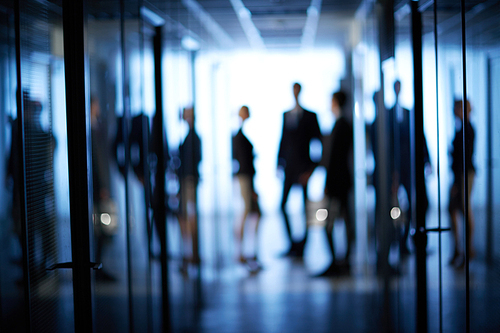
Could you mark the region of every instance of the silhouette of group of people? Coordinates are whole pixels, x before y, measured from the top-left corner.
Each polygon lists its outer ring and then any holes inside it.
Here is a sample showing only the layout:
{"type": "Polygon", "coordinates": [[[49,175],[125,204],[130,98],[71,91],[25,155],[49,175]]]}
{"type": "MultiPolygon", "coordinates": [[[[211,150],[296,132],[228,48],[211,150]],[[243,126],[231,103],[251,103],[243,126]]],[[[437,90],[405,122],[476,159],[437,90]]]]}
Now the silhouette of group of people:
{"type": "MultiPolygon", "coordinates": [[[[400,257],[404,258],[411,253],[409,239],[414,207],[410,198],[413,191],[412,178],[412,165],[411,112],[400,104],[401,81],[395,80],[394,87],[396,101],[393,107],[384,111],[385,133],[377,133],[377,119],[371,129],[371,143],[377,160],[378,140],[383,136],[387,141],[388,145],[382,147],[387,150],[388,164],[375,160],[374,185],[376,189],[376,196],[380,201],[383,196],[401,213],[397,217],[377,211],[376,218],[376,239],[377,257],[376,270],[379,275],[398,275],[400,271],[389,263],[389,254],[392,244],[398,244],[400,257]],[[382,167],[389,178],[387,189],[381,188],[376,169],[382,167]],[[407,196],[407,207],[403,212],[399,201],[401,188],[407,196]]],[[[322,161],[326,170],[325,196],[329,213],[325,225],[329,249],[332,257],[331,265],[318,276],[332,276],[350,272],[350,257],[354,241],[354,227],[349,208],[349,196],[352,186],[352,165],[353,131],[351,123],[345,115],[345,107],[348,96],[341,90],[332,95],[331,110],[336,120],[331,133],[324,142],[322,161]],[[346,226],[346,243],[345,256],[340,260],[336,257],[333,231],[336,218],[342,218],[346,226]]],[[[281,209],[290,246],[285,256],[302,257],[307,238],[307,216],[303,219],[306,223],[304,235],[299,241],[293,237],[290,218],[285,208],[291,188],[295,185],[301,187],[305,208],[307,203],[307,189],[309,178],[319,163],[311,161],[310,144],[312,140],[322,138],[316,114],[303,108],[299,101],[301,86],[298,82],[293,85],[295,107],[283,114],[283,124],[278,156],[278,167],[284,175],[281,209]]],[[[457,129],[451,154],[454,182],[450,190],[449,210],[454,242],[454,249],[450,263],[460,267],[464,261],[463,245],[458,235],[457,220],[458,213],[467,213],[466,224],[469,245],[469,258],[473,258],[475,254],[472,242],[474,222],[469,200],[468,210],[464,210],[464,171],[468,176],[467,197],[470,198],[475,172],[472,160],[474,141],[474,131],[469,121],[465,124],[467,144],[465,154],[465,168],[463,164],[463,128],[457,129]]],[[[252,203],[258,197],[251,181],[249,188],[243,183],[254,175],[252,147],[240,130],[233,140],[233,157],[239,161],[240,169],[249,166],[246,176],[247,180],[240,180],[245,206],[241,224],[240,242],[243,236],[244,222],[253,207],[258,207],[257,203],[252,203]],[[240,156],[244,150],[247,157],[246,161],[240,156]]],[[[432,169],[427,142],[424,136],[423,147],[423,159],[425,175],[431,174],[432,169]]],[[[418,186],[423,189],[419,198],[426,213],[429,206],[425,176],[423,182],[418,186]]],[[[456,101],[454,108],[455,115],[463,124],[462,101],[456,101]]],[[[240,116],[244,121],[248,116],[248,107],[241,107],[240,116]]],[[[466,101],[465,112],[470,113],[470,103],[466,101]]],[[[240,262],[245,260],[238,251],[240,262]]],[[[376,210],[381,210],[380,205],[376,205],[376,210]]],[[[255,210],[260,218],[260,210],[255,210]]]]}
{"type": "MultiPolygon", "coordinates": [[[[277,160],[278,173],[283,175],[283,186],[280,207],[289,244],[285,256],[303,257],[308,234],[307,218],[307,191],[309,179],[319,163],[311,159],[311,140],[322,140],[324,144],[322,163],[326,171],[324,195],[329,214],[325,222],[325,230],[332,259],[331,264],[318,276],[333,276],[350,272],[350,258],[354,242],[354,222],[351,216],[349,197],[353,184],[352,172],[353,162],[353,129],[345,107],[349,97],[342,91],[334,92],[331,98],[331,111],[335,119],[334,127],[328,136],[321,133],[316,114],[302,107],[299,100],[301,85],[295,82],[293,89],[295,104],[294,108],[283,113],[283,120],[277,160]],[[304,204],[305,233],[299,240],[293,237],[291,219],[286,208],[292,186],[300,187],[304,204]],[[334,222],[340,217],[346,225],[346,246],[344,258],[337,258],[335,251],[334,222]]],[[[411,151],[410,111],[399,104],[401,83],[398,79],[394,85],[396,101],[393,107],[383,111],[385,127],[378,126],[379,110],[370,132],[371,145],[375,155],[375,170],[373,180],[377,199],[386,198],[394,205],[398,205],[398,193],[402,187],[409,197],[412,192],[411,169],[412,162],[411,151]],[[387,188],[381,188],[378,169],[382,167],[389,180],[387,188]],[[387,149],[388,163],[381,163],[377,158],[380,147],[387,149]],[[385,138],[387,146],[378,144],[381,138],[385,138]],[[382,136],[376,131],[383,127],[386,131],[382,136]]],[[[453,242],[452,254],[449,263],[457,267],[463,267],[465,256],[465,245],[459,234],[458,222],[460,214],[464,215],[470,259],[475,256],[473,241],[474,221],[470,201],[475,175],[473,159],[475,133],[470,121],[471,107],[469,101],[456,100],[454,104],[454,113],[458,124],[450,153],[453,182],[449,194],[449,211],[453,242]],[[466,143],[464,151],[464,134],[466,143]]],[[[234,174],[238,181],[244,207],[237,226],[236,241],[236,255],[238,261],[253,270],[260,270],[258,238],[259,223],[262,215],[254,182],[256,171],[254,164],[255,155],[253,145],[243,132],[243,125],[251,116],[249,106],[242,106],[238,114],[242,124],[232,139],[232,156],[237,165],[234,174]],[[250,231],[253,242],[253,253],[249,256],[244,256],[243,243],[250,231]],[[253,219],[253,227],[249,231],[248,222],[253,219]]],[[[180,191],[179,220],[183,243],[183,271],[191,263],[200,264],[197,210],[197,188],[200,178],[199,167],[202,157],[201,139],[195,130],[195,115],[193,107],[185,107],[181,116],[189,127],[187,135],[179,147],[180,164],[178,168],[180,191]]],[[[401,225],[395,225],[390,218],[377,212],[375,223],[377,243],[377,273],[399,274],[389,263],[389,252],[392,245],[397,242],[402,258],[410,253],[408,240],[412,223],[412,200],[408,200],[408,207],[401,225]]],[[[93,170],[93,193],[95,209],[100,212],[110,199],[110,178],[105,146],[99,144],[104,134],[100,122],[99,100],[92,98],[91,105],[92,164],[93,170]]],[[[7,176],[13,179],[14,200],[13,214],[15,231],[20,236],[18,169],[16,156],[17,150],[17,126],[15,120],[12,124],[12,146],[8,164],[7,176]]],[[[43,134],[39,119],[41,107],[39,102],[33,101],[24,93],[27,131],[33,135],[43,134]]],[[[100,262],[104,243],[109,242],[111,235],[101,230],[98,236],[96,256],[100,262]]],[[[424,139],[424,163],[429,170],[430,160],[427,145],[424,139]]],[[[56,141],[51,137],[52,144],[48,146],[47,156],[52,155],[56,141]]],[[[429,205],[424,182],[424,205],[426,210],[429,205]]],[[[104,272],[103,277],[111,280],[115,279],[104,272]]],[[[44,249],[44,262],[48,255],[44,249]]],[[[376,211],[381,208],[377,202],[376,211]]],[[[46,248],[45,242],[41,247],[46,248]]]]}
{"type": "MultiPolygon", "coordinates": [[[[375,160],[375,167],[373,179],[377,201],[386,198],[391,206],[399,206],[399,193],[400,188],[404,189],[408,200],[408,207],[405,212],[401,211],[401,216],[402,223],[398,225],[394,223],[394,217],[389,218],[390,213],[380,211],[385,208],[377,202],[376,206],[375,223],[377,238],[377,270],[378,274],[396,275],[400,273],[397,268],[389,264],[389,254],[391,246],[395,243],[399,243],[400,258],[405,258],[410,252],[408,239],[411,228],[416,226],[412,220],[414,208],[410,197],[413,191],[412,176],[413,163],[411,153],[412,149],[410,124],[411,112],[400,105],[401,82],[397,79],[394,84],[396,99],[394,106],[386,111],[382,120],[385,126],[384,136],[380,136],[378,130],[382,128],[378,122],[381,110],[377,110],[377,115],[371,129],[370,138],[375,160]],[[385,188],[381,186],[378,169],[385,166],[382,172],[389,176],[389,186],[385,188]],[[388,154],[384,164],[377,160],[380,156],[377,149],[383,149],[388,154]],[[378,141],[382,138],[389,139],[380,145],[378,141]]],[[[453,111],[458,126],[455,133],[450,153],[453,178],[453,183],[450,189],[448,210],[453,238],[452,253],[449,263],[458,268],[463,267],[465,259],[464,250],[465,245],[461,240],[458,228],[458,218],[460,213],[464,215],[466,230],[469,245],[469,258],[473,258],[475,254],[473,243],[474,220],[470,203],[470,198],[475,175],[475,168],[473,162],[474,139],[475,135],[468,115],[465,122],[464,112],[469,115],[471,110],[470,103],[466,100],[464,109],[462,100],[455,100],[453,111]],[[467,188],[464,183],[465,173],[468,179],[467,188]],[[467,211],[464,206],[466,197],[468,204],[467,211]],[[464,151],[464,134],[467,144],[464,151]],[[466,187],[467,195],[463,194],[466,187]]],[[[423,211],[427,212],[429,203],[425,178],[415,178],[420,180],[421,184],[414,184],[424,190],[417,193],[417,200],[422,203],[423,211]]],[[[424,136],[423,145],[423,160],[425,177],[432,171],[427,142],[424,136]]],[[[374,99],[376,105],[379,96],[376,92],[374,99]]]]}
{"type": "MultiPolygon", "coordinates": [[[[342,267],[349,267],[349,256],[353,238],[348,202],[348,195],[352,185],[351,169],[352,147],[353,137],[351,124],[344,115],[344,107],[347,97],[342,91],[333,94],[332,98],[331,109],[336,118],[336,122],[329,139],[330,150],[322,153],[326,156],[321,160],[326,160],[327,179],[324,191],[329,205],[338,204],[339,208],[339,214],[331,214],[326,224],[326,229],[329,245],[333,260],[325,274],[337,273],[342,267]],[[336,217],[342,217],[346,223],[347,237],[347,249],[345,258],[342,262],[336,261],[333,240],[333,224],[336,217]]],[[[309,178],[319,163],[312,160],[310,150],[311,140],[323,140],[316,114],[300,106],[299,97],[302,86],[298,83],[293,83],[293,92],[295,103],[294,109],[284,112],[277,162],[278,174],[284,175],[282,197],[280,206],[290,247],[284,256],[299,257],[303,256],[308,234],[306,208],[304,212],[305,232],[301,240],[294,240],[290,218],[286,208],[290,192],[293,186],[301,187],[304,208],[307,204],[307,190],[309,178]]],[[[233,159],[237,161],[238,168],[235,173],[238,178],[242,197],[244,202],[244,209],[239,226],[237,250],[238,261],[248,265],[252,269],[259,269],[261,266],[257,258],[257,233],[261,212],[257,200],[258,196],[253,185],[253,178],[255,174],[253,146],[240,129],[233,138],[233,159]],[[254,238],[254,256],[249,258],[244,257],[242,253],[242,246],[246,220],[251,215],[256,216],[254,238]]],[[[238,113],[243,123],[250,116],[248,106],[243,106],[238,113]]]]}
{"type": "MultiPolygon", "coordinates": [[[[374,96],[374,103],[378,106],[376,116],[370,131],[370,140],[375,162],[375,168],[373,174],[373,184],[375,188],[376,198],[375,219],[377,260],[376,267],[377,275],[399,275],[398,269],[389,263],[389,253],[393,244],[399,244],[400,257],[403,258],[410,254],[408,238],[412,222],[412,212],[415,208],[412,204],[411,196],[413,189],[412,180],[411,131],[410,127],[411,119],[411,114],[409,110],[401,106],[400,101],[401,82],[397,79],[394,84],[394,91],[396,98],[394,106],[387,110],[383,107],[378,99],[380,96],[378,91],[374,96]],[[405,211],[399,202],[400,194],[400,189],[403,189],[407,199],[408,206],[405,211]],[[387,179],[385,185],[382,180],[382,175],[386,175],[387,179]]],[[[427,144],[424,137],[423,145],[424,167],[430,168],[430,161],[427,144]]],[[[428,208],[428,199],[425,181],[421,185],[423,189],[421,200],[426,212],[428,208]]]]}

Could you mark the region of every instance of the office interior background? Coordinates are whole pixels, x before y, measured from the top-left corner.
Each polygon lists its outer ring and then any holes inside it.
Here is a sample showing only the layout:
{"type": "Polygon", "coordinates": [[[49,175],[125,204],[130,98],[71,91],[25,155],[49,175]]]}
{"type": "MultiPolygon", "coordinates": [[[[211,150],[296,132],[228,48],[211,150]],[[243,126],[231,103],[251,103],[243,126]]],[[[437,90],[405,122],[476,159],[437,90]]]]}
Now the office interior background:
{"type": "MultiPolygon", "coordinates": [[[[498,163],[500,132],[500,2],[496,0],[354,0],[181,0],[177,1],[3,0],[0,4],[0,254],[0,331],[7,332],[358,332],[496,332],[500,330],[500,246],[500,229],[495,222],[500,216],[500,170],[498,163]],[[349,95],[346,110],[354,130],[351,207],[356,235],[349,276],[315,277],[330,263],[323,223],[302,200],[300,190],[293,188],[286,209],[291,214],[293,235],[300,239],[307,221],[309,234],[302,261],[281,256],[289,247],[280,207],[283,181],[275,172],[284,111],[294,108],[292,83],[301,83],[300,105],[316,113],[321,131],[327,137],[336,122],[330,109],[332,93],[341,89],[349,95]],[[392,144],[376,120],[395,105],[394,82],[401,81],[400,105],[409,110],[412,120],[412,171],[425,177],[425,188],[415,183],[411,194],[399,188],[399,204],[404,212],[412,201],[416,214],[408,242],[411,255],[403,257],[393,246],[388,260],[399,270],[395,276],[379,276],[376,270],[376,205],[390,206],[389,198],[376,198],[373,181],[376,159],[382,183],[389,186],[383,169],[395,161],[388,154],[374,155],[369,131],[377,126],[377,141],[392,144]],[[235,230],[244,206],[233,170],[231,139],[240,126],[238,111],[243,104],[249,107],[251,116],[242,129],[254,146],[256,175],[254,180],[262,213],[257,241],[262,270],[255,274],[236,261],[235,230]],[[476,171],[469,201],[475,224],[470,241],[467,214],[461,213],[457,230],[464,250],[474,246],[474,257],[467,254],[459,267],[449,264],[453,243],[448,207],[453,176],[450,153],[455,132],[464,124],[454,116],[454,100],[470,101],[470,122],[475,131],[473,162],[476,171]],[[195,117],[194,126],[202,142],[196,211],[199,261],[183,266],[184,250],[179,220],[181,183],[179,149],[189,130],[181,112],[193,105],[195,117]],[[422,173],[418,148],[425,136],[431,165],[422,173]],[[417,195],[426,192],[430,206],[423,211],[417,195]]],[[[325,167],[317,166],[309,181],[308,204],[320,204],[324,198],[325,167]]],[[[339,257],[345,252],[345,225],[336,220],[334,238],[339,257]]],[[[312,159],[321,159],[321,141],[311,144],[312,159]]]]}

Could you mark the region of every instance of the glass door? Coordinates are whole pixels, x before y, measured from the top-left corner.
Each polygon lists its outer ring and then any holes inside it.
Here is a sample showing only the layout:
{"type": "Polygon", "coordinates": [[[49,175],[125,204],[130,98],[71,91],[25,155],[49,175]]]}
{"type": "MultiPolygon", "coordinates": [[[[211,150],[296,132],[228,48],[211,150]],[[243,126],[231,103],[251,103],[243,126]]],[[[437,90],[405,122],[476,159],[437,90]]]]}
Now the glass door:
{"type": "Polygon", "coordinates": [[[9,218],[1,220],[8,227],[2,255],[7,255],[6,264],[1,283],[7,293],[0,295],[9,315],[3,323],[7,330],[25,330],[45,332],[64,332],[73,330],[73,315],[72,274],[70,270],[59,270],[59,265],[64,262],[71,262],[71,242],[70,238],[66,125],[64,98],[64,62],[62,58],[61,8],[45,2],[18,1],[13,8],[8,8],[2,21],[2,68],[5,72],[2,78],[2,121],[7,121],[2,126],[2,149],[6,148],[7,163],[6,174],[8,194],[5,198],[9,218]],[[12,299],[14,306],[9,306],[12,299]]]}

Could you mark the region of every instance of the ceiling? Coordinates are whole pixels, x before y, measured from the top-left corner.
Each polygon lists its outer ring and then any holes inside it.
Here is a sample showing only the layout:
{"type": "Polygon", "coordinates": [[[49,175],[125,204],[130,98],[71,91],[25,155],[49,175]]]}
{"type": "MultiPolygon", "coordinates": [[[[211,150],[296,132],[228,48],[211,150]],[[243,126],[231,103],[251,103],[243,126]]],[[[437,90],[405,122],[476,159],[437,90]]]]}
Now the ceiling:
{"type": "Polygon", "coordinates": [[[180,24],[184,30],[183,34],[189,33],[206,47],[247,49],[252,48],[298,48],[343,46],[349,39],[349,31],[353,17],[362,0],[311,0],[184,0],[164,1],[150,0],[144,5],[162,17],[166,17],[180,24]]]}
{"type": "MultiPolygon", "coordinates": [[[[120,15],[120,3],[124,4],[125,18],[135,18],[139,17],[139,4],[165,21],[164,41],[174,47],[180,46],[182,37],[188,35],[195,39],[204,49],[256,49],[260,48],[271,49],[284,48],[288,49],[333,47],[331,46],[345,47],[349,45],[355,14],[363,4],[372,4],[386,0],[145,0],[141,1],[135,0],[87,0],[90,14],[99,19],[117,19],[120,15]],[[310,7],[316,10],[309,10],[309,14],[317,12],[317,20],[311,19],[313,15],[307,15],[310,7]]],[[[467,28],[468,43],[498,44],[500,39],[500,26],[497,22],[500,15],[500,0],[465,0],[467,28]]],[[[460,43],[460,0],[438,0],[436,4],[438,12],[437,24],[442,37],[440,42],[460,43]]],[[[434,0],[419,0],[419,6],[423,11],[423,33],[431,33],[434,29],[434,0]]],[[[396,22],[396,38],[410,38],[410,18],[407,12],[402,20],[396,22]]],[[[409,0],[394,0],[395,13],[408,4],[409,0]]],[[[63,0],[48,0],[58,5],[63,0]]]]}

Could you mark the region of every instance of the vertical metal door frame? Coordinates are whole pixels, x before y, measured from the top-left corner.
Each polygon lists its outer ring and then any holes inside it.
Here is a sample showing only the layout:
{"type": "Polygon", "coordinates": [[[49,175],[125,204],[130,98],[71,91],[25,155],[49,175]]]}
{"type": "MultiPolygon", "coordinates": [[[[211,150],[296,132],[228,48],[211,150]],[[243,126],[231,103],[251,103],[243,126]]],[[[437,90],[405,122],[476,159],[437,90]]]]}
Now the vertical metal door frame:
{"type": "Polygon", "coordinates": [[[90,256],[90,244],[92,231],[90,179],[91,167],[90,169],[89,139],[90,135],[89,124],[87,77],[88,63],[85,51],[85,44],[86,14],[84,6],[84,0],[63,0],[63,9],[64,52],[65,72],[67,129],[70,212],[72,255],[74,312],[75,332],[93,332],[94,326],[92,306],[93,302],[90,256]]]}
{"type": "Polygon", "coordinates": [[[413,159],[412,180],[414,190],[412,194],[412,201],[415,208],[412,218],[416,223],[415,245],[416,247],[416,298],[417,302],[416,311],[416,332],[427,332],[428,328],[427,301],[427,259],[426,255],[427,235],[425,219],[426,210],[423,200],[425,193],[424,154],[423,110],[423,76],[422,53],[422,23],[421,14],[418,7],[418,1],[411,1],[411,19],[413,58],[414,86],[414,105],[412,121],[413,136],[412,155],[413,159]]]}
{"type": "Polygon", "coordinates": [[[158,140],[152,144],[156,147],[157,161],[155,184],[155,192],[157,195],[154,209],[155,223],[159,232],[159,236],[161,247],[161,253],[160,257],[161,265],[162,297],[162,317],[163,321],[162,332],[171,332],[171,322],[169,296],[169,279],[167,237],[165,194],[165,172],[166,168],[165,153],[163,105],[162,82],[163,28],[161,25],[155,28],[155,35],[153,39],[154,57],[155,87],[156,110],[153,122],[153,130],[156,134],[155,139],[158,140]]]}

